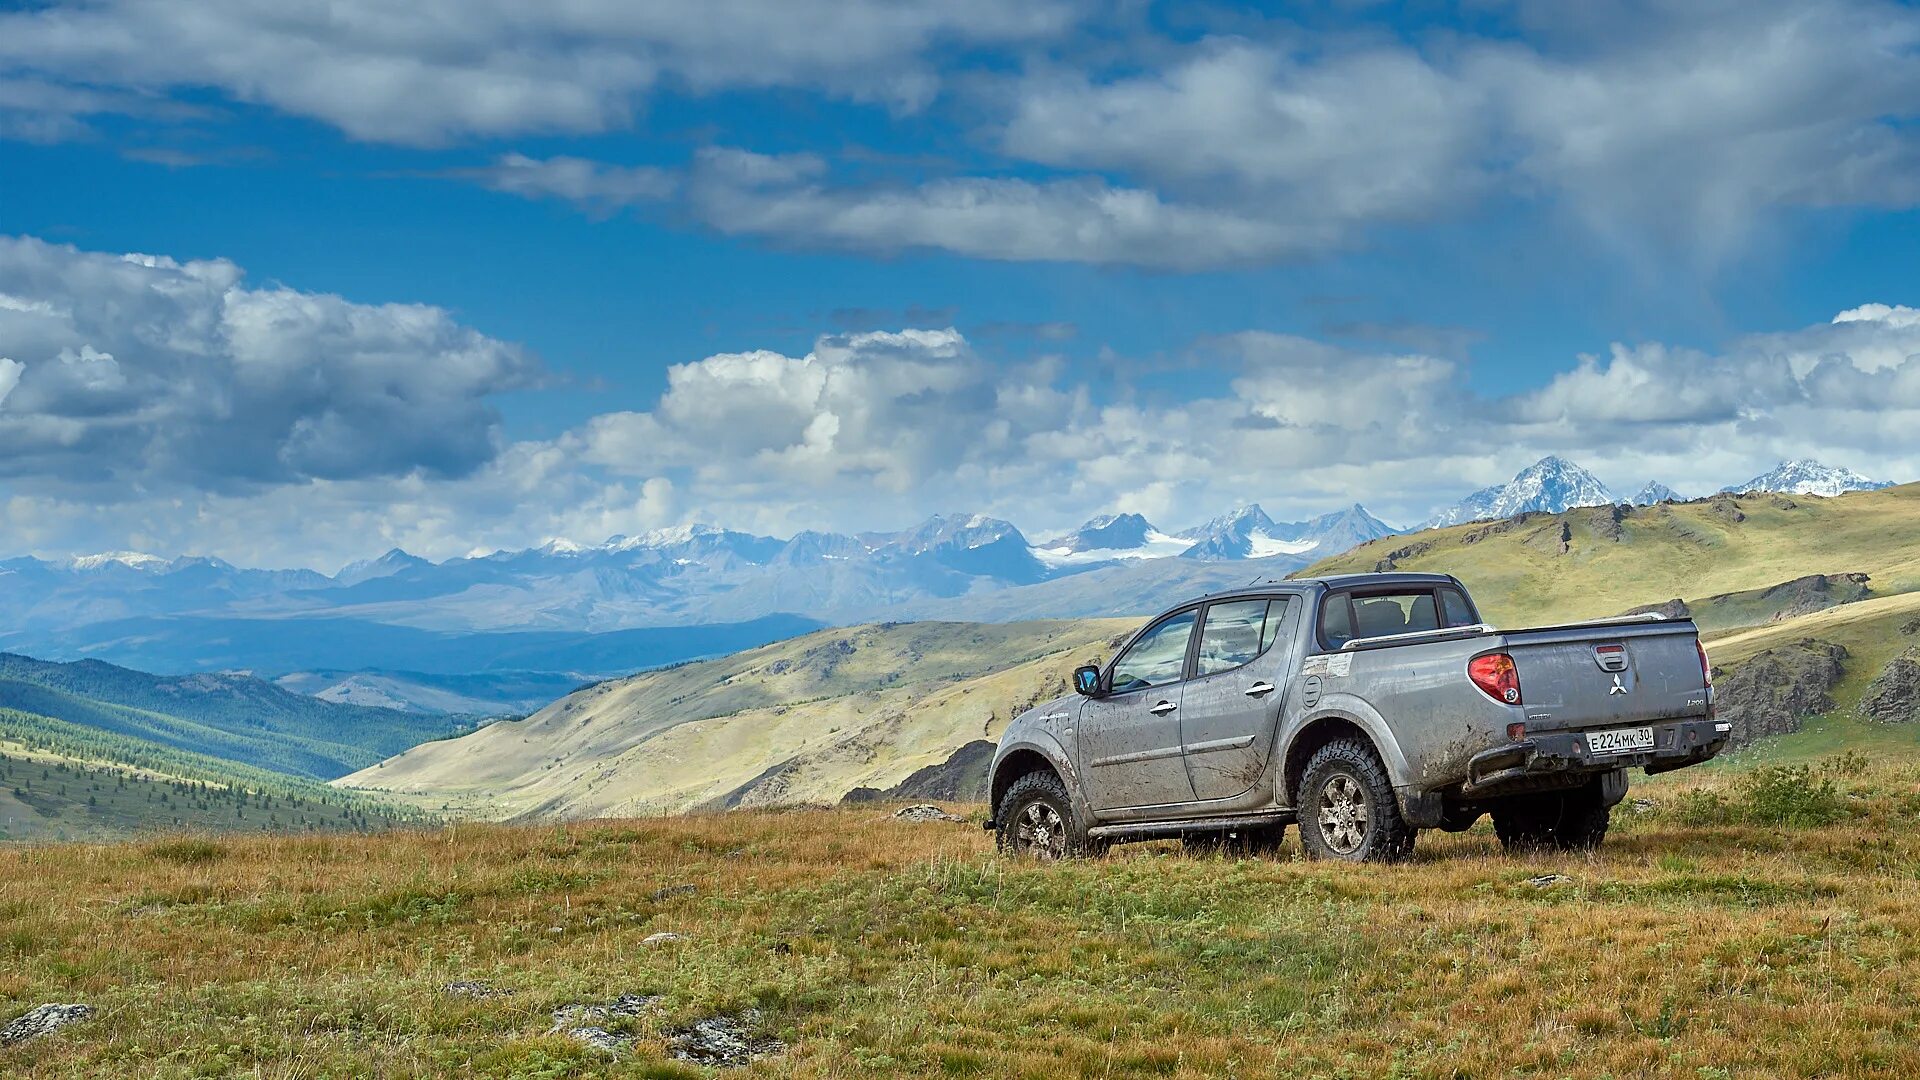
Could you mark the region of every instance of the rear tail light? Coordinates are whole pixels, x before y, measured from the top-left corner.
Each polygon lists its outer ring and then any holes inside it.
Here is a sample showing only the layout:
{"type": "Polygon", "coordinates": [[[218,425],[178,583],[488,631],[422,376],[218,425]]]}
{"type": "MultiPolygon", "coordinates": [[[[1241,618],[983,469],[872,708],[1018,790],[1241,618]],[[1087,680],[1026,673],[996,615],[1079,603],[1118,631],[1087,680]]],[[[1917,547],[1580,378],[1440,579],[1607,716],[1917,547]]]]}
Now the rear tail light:
{"type": "Polygon", "coordinates": [[[1472,682],[1496,701],[1512,705],[1520,705],[1522,700],[1517,669],[1511,656],[1503,653],[1495,653],[1474,658],[1469,664],[1468,673],[1472,682]]]}

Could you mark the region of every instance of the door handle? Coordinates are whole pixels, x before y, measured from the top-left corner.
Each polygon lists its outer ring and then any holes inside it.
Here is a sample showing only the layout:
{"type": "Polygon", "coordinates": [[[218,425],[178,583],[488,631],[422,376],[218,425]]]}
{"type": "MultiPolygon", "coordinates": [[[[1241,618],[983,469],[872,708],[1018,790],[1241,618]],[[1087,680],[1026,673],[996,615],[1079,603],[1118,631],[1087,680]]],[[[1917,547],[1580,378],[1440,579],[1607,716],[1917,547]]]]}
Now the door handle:
{"type": "Polygon", "coordinates": [[[1252,697],[1259,697],[1272,692],[1276,689],[1274,685],[1265,681],[1260,681],[1249,687],[1245,692],[1246,695],[1252,697]]]}
{"type": "Polygon", "coordinates": [[[1148,710],[1151,713],[1155,715],[1165,715],[1174,711],[1179,707],[1176,704],[1170,701],[1163,700],[1148,710]]]}

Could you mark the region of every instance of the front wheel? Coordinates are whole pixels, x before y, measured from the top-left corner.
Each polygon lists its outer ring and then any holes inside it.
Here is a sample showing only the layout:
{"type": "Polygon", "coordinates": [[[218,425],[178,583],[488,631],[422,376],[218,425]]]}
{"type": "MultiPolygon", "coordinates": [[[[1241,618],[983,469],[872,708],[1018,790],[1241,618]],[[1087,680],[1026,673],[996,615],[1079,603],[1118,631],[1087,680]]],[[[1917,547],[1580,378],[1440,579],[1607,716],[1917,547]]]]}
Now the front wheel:
{"type": "Polygon", "coordinates": [[[1296,802],[1302,849],[1307,858],[1349,861],[1399,861],[1412,855],[1417,831],[1403,820],[1388,775],[1371,745],[1360,739],[1348,738],[1332,740],[1313,754],[1305,769],[1296,802]]]}
{"type": "Polygon", "coordinates": [[[1103,846],[1090,838],[1074,809],[1070,795],[1062,782],[1050,772],[1033,772],[1020,777],[1005,792],[996,813],[998,849],[1004,854],[1019,855],[1045,860],[1085,857],[1101,853],[1103,846]]]}

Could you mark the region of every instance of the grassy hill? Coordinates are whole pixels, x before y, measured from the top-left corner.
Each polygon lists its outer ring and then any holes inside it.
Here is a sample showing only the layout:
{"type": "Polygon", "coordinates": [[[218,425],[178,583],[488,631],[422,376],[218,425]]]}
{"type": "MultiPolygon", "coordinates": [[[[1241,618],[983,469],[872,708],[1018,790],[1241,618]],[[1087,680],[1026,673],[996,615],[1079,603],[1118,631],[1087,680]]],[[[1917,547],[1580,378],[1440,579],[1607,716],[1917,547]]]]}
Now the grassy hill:
{"type": "Polygon", "coordinates": [[[213,831],[257,830],[291,832],[375,829],[424,820],[426,815],[354,792],[339,791],[309,779],[280,774],[85,725],[8,709],[0,709],[0,840],[18,841],[108,839],[136,832],[183,828],[213,831]]]}
{"type": "Polygon", "coordinates": [[[1309,568],[1299,576],[1392,569],[1451,572],[1468,585],[1491,621],[1508,627],[1610,615],[1674,598],[1703,598],[1763,589],[1809,575],[1869,574],[1872,594],[1889,595],[1920,590],[1920,483],[1878,491],[1852,493],[1835,498],[1794,495],[1719,496],[1694,502],[1638,508],[1584,508],[1560,514],[1536,514],[1376,540],[1309,568]]]}
{"type": "Polygon", "coordinates": [[[54,663],[0,652],[0,707],[57,719],[182,750],[283,773],[318,779],[332,779],[426,740],[443,737],[470,726],[464,720],[341,704],[294,693],[259,678],[229,674],[156,676],[97,661],[54,663]]]}
{"type": "Polygon", "coordinates": [[[972,739],[996,738],[1007,721],[1035,701],[1066,691],[1065,676],[1084,657],[1112,654],[1111,640],[1131,628],[1128,620],[1000,624],[906,623],[822,631],[728,657],[602,683],[569,696],[522,721],[499,722],[466,737],[419,746],[338,782],[411,799],[424,806],[472,812],[488,817],[629,815],[792,802],[834,802],[855,786],[889,787],[921,767],[938,764],[972,739]]]}
{"type": "Polygon", "coordinates": [[[213,842],[0,848],[0,1021],[49,1001],[90,1003],[94,1018],[0,1053],[0,1073],[25,1078],[140,1075],[614,1077],[714,1076],[684,1059],[700,1032],[737,1020],[768,1054],[736,1075],[804,1077],[1473,1077],[1920,1076],[1908,988],[1920,981],[1919,772],[1894,770],[1799,786],[1840,817],[1823,827],[1705,812],[1752,802],[1731,776],[1678,774],[1635,792],[1654,804],[1626,814],[1597,856],[1505,857],[1487,831],[1424,837],[1412,863],[1382,867],[1300,862],[1292,837],[1275,859],[1193,858],[1170,845],[1132,846],[1101,862],[1053,865],[998,859],[976,825],[900,823],[882,810],[788,812],[523,827],[475,825],[365,837],[224,838],[213,842]],[[608,1005],[631,993],[627,1009],[590,1019],[617,1040],[618,1058],[551,1031],[555,1010],[608,1005]]]}

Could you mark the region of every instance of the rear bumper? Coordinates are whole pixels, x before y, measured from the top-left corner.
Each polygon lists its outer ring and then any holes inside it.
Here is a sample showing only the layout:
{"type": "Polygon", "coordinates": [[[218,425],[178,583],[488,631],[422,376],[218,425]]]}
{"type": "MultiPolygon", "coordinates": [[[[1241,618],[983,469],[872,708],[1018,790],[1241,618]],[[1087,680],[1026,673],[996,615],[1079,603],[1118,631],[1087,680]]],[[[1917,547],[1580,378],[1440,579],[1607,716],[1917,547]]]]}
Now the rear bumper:
{"type": "Polygon", "coordinates": [[[1702,719],[1653,723],[1654,745],[1651,750],[1623,753],[1594,754],[1589,750],[1583,732],[1542,733],[1474,755],[1470,760],[1464,794],[1492,793],[1505,786],[1528,786],[1531,782],[1556,776],[1604,772],[1642,766],[1650,773],[1669,771],[1708,760],[1724,748],[1730,736],[1731,725],[1723,721],[1702,719]]]}

